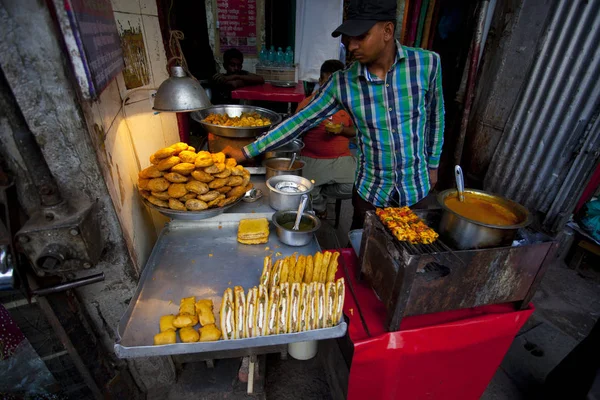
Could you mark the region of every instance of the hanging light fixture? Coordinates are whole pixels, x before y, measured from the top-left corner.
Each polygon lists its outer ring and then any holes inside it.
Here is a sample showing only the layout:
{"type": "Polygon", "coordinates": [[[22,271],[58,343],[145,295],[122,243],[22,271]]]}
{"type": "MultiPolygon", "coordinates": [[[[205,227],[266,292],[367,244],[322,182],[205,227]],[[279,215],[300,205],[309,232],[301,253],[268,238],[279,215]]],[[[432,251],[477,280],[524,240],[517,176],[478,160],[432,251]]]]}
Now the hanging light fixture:
{"type": "Polygon", "coordinates": [[[195,111],[212,106],[207,94],[198,81],[187,75],[182,66],[177,65],[170,68],[170,77],[160,85],[155,96],[153,110],[163,112],[188,112],[195,111]]]}

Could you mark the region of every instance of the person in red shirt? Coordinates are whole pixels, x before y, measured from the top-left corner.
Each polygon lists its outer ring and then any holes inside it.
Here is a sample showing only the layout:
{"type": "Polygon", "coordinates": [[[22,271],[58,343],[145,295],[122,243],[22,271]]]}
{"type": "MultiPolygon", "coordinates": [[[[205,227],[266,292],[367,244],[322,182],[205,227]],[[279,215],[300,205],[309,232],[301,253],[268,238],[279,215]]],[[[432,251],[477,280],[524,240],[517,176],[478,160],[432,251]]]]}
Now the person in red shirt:
{"type": "MultiPolygon", "coordinates": [[[[315,186],[312,192],[314,211],[323,219],[326,215],[327,197],[342,198],[351,198],[357,162],[355,157],[350,153],[349,146],[350,138],[354,137],[356,132],[349,114],[345,111],[340,111],[304,134],[303,139],[305,146],[301,153],[301,158],[306,164],[303,170],[304,178],[315,180],[315,186]]],[[[333,73],[344,68],[344,64],[338,60],[327,60],[321,65],[319,84],[322,88],[333,73]]],[[[308,105],[313,98],[314,93],[299,104],[297,112],[308,105]]]]}

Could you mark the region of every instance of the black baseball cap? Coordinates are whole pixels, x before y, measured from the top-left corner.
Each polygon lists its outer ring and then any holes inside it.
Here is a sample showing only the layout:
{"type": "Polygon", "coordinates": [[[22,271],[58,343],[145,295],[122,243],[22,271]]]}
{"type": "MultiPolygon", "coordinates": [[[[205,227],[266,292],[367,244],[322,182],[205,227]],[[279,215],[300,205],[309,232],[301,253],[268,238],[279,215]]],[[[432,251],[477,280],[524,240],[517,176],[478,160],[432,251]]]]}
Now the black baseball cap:
{"type": "Polygon", "coordinates": [[[346,19],[332,34],[333,37],[337,37],[343,34],[349,36],[354,37],[362,35],[374,26],[379,21],[396,21],[396,14],[397,0],[351,0],[349,6],[346,19]]]}

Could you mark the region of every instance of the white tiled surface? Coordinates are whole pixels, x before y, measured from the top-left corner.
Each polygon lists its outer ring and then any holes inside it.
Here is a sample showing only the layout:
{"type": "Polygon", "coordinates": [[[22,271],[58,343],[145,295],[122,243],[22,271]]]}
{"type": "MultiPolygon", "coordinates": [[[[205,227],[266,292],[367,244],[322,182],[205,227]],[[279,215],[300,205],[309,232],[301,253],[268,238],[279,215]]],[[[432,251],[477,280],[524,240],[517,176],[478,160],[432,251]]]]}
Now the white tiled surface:
{"type": "Polygon", "coordinates": [[[140,14],[140,4],[139,0],[111,0],[112,6],[114,12],[123,12],[136,14],[140,14]]]}
{"type": "Polygon", "coordinates": [[[156,4],[156,0],[141,0],[139,1],[140,5],[141,14],[158,16],[157,8],[156,4]]]}
{"type": "MultiPolygon", "coordinates": [[[[109,130],[121,107],[121,98],[119,93],[119,89],[116,78],[115,80],[114,78],[104,91],[100,94],[99,99],[95,104],[97,104],[102,117],[102,123],[105,130],[109,130]]],[[[118,75],[122,77],[122,73],[118,75]]]]}
{"type": "Polygon", "coordinates": [[[167,70],[167,61],[164,47],[162,39],[158,17],[156,16],[142,15],[142,20],[144,31],[144,35],[147,57],[150,63],[155,89],[165,80],[169,77],[167,70]]]}

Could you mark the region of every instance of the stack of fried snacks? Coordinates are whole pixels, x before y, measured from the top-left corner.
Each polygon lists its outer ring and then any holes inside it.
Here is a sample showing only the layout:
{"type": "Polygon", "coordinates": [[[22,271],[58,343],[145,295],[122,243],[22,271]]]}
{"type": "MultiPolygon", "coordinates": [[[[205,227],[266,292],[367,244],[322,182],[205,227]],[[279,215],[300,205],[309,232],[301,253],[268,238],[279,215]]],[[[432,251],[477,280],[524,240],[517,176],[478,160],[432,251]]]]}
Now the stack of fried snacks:
{"type": "Polygon", "coordinates": [[[206,151],[196,153],[195,149],[184,143],[180,142],[159,150],[150,157],[150,166],[142,170],[139,174],[138,185],[139,193],[152,204],[160,207],[183,211],[200,211],[210,208],[223,207],[234,202],[252,188],[249,171],[236,163],[235,159],[226,157],[223,153],[216,153],[212,154],[206,151]]]}
{"type": "Polygon", "coordinates": [[[434,230],[429,227],[415,214],[407,207],[394,208],[377,208],[376,213],[384,225],[388,227],[396,238],[400,241],[407,241],[412,244],[432,244],[439,236],[434,230]]]}
{"type": "Polygon", "coordinates": [[[239,243],[251,245],[254,244],[262,244],[268,242],[269,234],[269,221],[265,218],[261,218],[259,219],[244,219],[240,221],[238,229],[237,238],[239,243]]]}
{"type": "Polygon", "coordinates": [[[224,293],[220,313],[221,324],[224,339],[229,340],[298,332],[331,327],[335,326],[341,320],[345,294],[345,284],[343,278],[339,278],[336,282],[319,282],[303,283],[297,282],[284,282],[272,288],[269,296],[266,286],[261,284],[257,287],[250,288],[246,294],[241,286],[226,289],[224,293]]]}
{"type": "Polygon", "coordinates": [[[194,296],[181,299],[178,315],[166,315],[161,317],[159,323],[160,333],[154,336],[154,345],[172,344],[176,343],[176,332],[179,328],[179,336],[182,342],[215,341],[221,337],[221,332],[215,325],[215,318],[213,312],[213,303],[211,299],[203,299],[196,301],[194,296]],[[201,327],[198,331],[193,327],[200,322],[201,327]]]}
{"type": "Polygon", "coordinates": [[[257,127],[269,125],[271,124],[271,120],[262,116],[256,112],[244,112],[238,117],[231,117],[226,113],[221,114],[217,113],[210,113],[203,121],[211,124],[223,126],[242,127],[257,127]]]}

